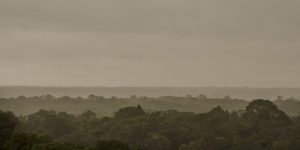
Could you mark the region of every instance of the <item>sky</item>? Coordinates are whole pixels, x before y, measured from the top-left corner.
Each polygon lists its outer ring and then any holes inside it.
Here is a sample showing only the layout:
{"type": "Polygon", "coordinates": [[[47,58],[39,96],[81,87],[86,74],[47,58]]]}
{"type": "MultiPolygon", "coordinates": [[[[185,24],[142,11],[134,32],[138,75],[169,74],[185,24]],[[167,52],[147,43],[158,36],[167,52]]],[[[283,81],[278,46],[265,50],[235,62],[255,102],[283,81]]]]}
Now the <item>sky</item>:
{"type": "Polygon", "coordinates": [[[0,0],[0,85],[28,85],[51,86],[186,86],[267,87],[300,87],[300,0],[294,0],[164,0],[44,0],[0,0]]]}

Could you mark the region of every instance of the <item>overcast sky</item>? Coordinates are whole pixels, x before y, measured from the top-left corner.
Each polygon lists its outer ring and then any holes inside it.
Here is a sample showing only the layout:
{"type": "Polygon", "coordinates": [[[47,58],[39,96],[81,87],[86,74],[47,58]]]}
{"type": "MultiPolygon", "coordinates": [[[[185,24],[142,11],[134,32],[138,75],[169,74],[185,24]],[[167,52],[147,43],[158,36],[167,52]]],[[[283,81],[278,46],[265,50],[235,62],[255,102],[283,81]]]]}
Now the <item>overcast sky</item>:
{"type": "Polygon", "coordinates": [[[295,0],[0,0],[0,85],[30,85],[53,86],[239,86],[262,87],[300,87],[300,0],[295,0]]]}

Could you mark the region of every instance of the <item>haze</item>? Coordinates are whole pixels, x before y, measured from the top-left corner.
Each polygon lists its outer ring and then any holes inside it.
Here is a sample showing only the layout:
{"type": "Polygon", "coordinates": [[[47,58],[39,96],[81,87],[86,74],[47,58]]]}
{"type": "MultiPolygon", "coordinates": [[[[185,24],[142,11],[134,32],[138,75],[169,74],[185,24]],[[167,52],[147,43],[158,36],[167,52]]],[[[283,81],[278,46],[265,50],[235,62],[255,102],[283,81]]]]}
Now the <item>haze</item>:
{"type": "Polygon", "coordinates": [[[0,85],[30,85],[53,86],[242,86],[265,87],[300,87],[299,75],[300,51],[300,0],[253,0],[249,1],[243,0],[203,0],[199,1],[195,0],[125,0],[84,0],[0,0],[0,85]]]}

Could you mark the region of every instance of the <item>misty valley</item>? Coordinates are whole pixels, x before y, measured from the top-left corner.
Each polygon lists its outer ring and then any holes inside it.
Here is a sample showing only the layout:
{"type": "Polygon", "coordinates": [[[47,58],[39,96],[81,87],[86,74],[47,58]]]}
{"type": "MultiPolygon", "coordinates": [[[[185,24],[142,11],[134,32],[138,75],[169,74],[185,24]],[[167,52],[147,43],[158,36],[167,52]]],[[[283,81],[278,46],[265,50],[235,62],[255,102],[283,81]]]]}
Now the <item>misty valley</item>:
{"type": "Polygon", "coordinates": [[[0,0],[0,150],[300,150],[300,0],[0,0]]]}

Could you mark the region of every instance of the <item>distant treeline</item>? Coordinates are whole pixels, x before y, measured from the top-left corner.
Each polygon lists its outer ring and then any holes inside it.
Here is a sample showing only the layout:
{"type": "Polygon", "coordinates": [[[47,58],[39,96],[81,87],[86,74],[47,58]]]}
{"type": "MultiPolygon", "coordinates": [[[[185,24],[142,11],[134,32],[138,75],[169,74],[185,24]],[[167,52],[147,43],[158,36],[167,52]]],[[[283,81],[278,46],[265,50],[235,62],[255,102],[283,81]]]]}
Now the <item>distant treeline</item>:
{"type": "Polygon", "coordinates": [[[123,98],[133,95],[152,97],[171,96],[176,96],[180,97],[188,95],[196,96],[200,94],[204,94],[210,97],[223,97],[229,95],[234,98],[243,99],[249,101],[256,99],[266,99],[273,100],[279,95],[286,97],[291,97],[300,98],[300,88],[262,88],[240,87],[53,87],[31,86],[0,86],[0,97],[16,97],[22,95],[29,97],[33,96],[40,95],[50,94],[57,97],[61,97],[67,95],[72,97],[76,97],[80,96],[82,97],[86,97],[91,94],[104,96],[105,97],[110,97],[114,96],[123,98]]]}
{"type": "Polygon", "coordinates": [[[97,117],[93,111],[87,111],[77,115],[72,115],[67,113],[48,110],[42,110],[26,116],[16,117],[13,113],[9,112],[0,111],[0,150],[299,150],[300,146],[300,117],[289,117],[274,104],[271,101],[259,99],[251,102],[241,111],[228,112],[220,107],[216,107],[205,113],[181,112],[173,110],[146,112],[144,108],[140,105],[121,108],[111,117],[97,117]]]}
{"type": "MultiPolygon", "coordinates": [[[[189,95],[182,97],[173,96],[153,97],[140,97],[133,95],[127,98],[122,98],[114,97],[106,98],[102,96],[89,95],[89,96],[85,98],[79,97],[74,98],[67,96],[57,97],[50,95],[44,95],[40,96],[27,97],[22,96],[7,98],[0,98],[0,109],[13,112],[17,115],[25,115],[33,113],[41,109],[59,111],[63,111],[72,114],[77,115],[85,111],[90,110],[96,113],[98,117],[108,116],[112,116],[113,112],[117,109],[128,106],[142,105],[147,112],[158,111],[163,110],[176,110],[182,112],[190,112],[201,113],[210,111],[213,108],[219,106],[225,110],[230,112],[233,111],[240,111],[248,105],[249,101],[238,99],[231,98],[230,96],[226,96],[223,98],[210,98],[204,95],[193,96],[189,95]]],[[[274,102],[278,107],[290,116],[296,116],[300,114],[300,101],[294,98],[283,99],[280,95],[274,102]]]]}

